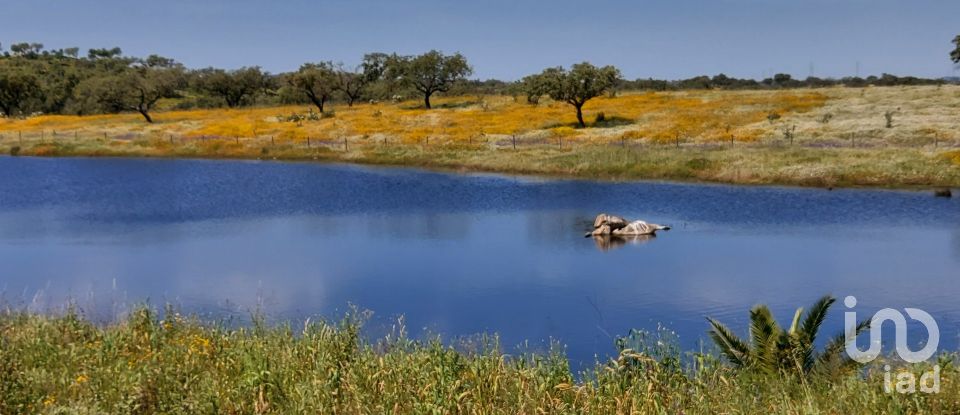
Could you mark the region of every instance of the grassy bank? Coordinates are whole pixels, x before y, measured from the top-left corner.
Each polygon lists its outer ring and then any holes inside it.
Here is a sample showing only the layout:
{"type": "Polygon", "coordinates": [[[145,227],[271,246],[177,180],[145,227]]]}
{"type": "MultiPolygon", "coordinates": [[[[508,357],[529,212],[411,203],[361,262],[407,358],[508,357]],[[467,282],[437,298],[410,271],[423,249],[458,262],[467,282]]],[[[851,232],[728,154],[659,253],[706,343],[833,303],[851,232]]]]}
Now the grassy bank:
{"type": "Polygon", "coordinates": [[[356,105],[322,116],[298,107],[158,112],[154,124],[143,123],[136,115],[50,116],[0,120],[0,151],[9,154],[39,156],[106,156],[226,158],[334,161],[606,179],[660,179],[752,184],[823,186],[960,187],[960,86],[768,91],[695,91],[627,94],[593,100],[584,109],[594,118],[587,129],[572,128],[573,114],[563,103],[524,104],[507,97],[453,97],[441,99],[436,110],[424,110],[411,103],[356,105]]]}
{"type": "Polygon", "coordinates": [[[674,347],[641,343],[615,358],[575,377],[561,352],[506,356],[491,337],[452,345],[407,339],[402,330],[370,342],[359,336],[361,320],[353,316],[337,323],[309,322],[303,325],[272,327],[256,324],[248,328],[230,329],[171,314],[163,321],[145,309],[137,310],[122,322],[104,327],[95,326],[72,314],[56,317],[10,312],[0,314],[0,413],[577,413],[955,413],[959,410],[957,372],[951,364],[943,368],[940,393],[907,395],[884,393],[880,368],[833,378],[796,379],[737,371],[706,354],[681,355],[674,347]]]}
{"type": "Polygon", "coordinates": [[[484,146],[444,144],[416,146],[353,143],[349,150],[266,143],[259,145],[227,141],[201,142],[173,145],[164,142],[137,140],[114,142],[66,140],[18,147],[17,155],[60,156],[219,158],[282,160],[315,160],[446,169],[460,171],[480,171],[613,180],[654,179],[745,184],[776,184],[827,187],[831,186],[920,187],[960,187],[960,152],[941,152],[911,148],[828,148],[772,146],[700,146],[696,147],[585,145],[564,149],[546,146],[518,149],[491,149],[484,146]]]}

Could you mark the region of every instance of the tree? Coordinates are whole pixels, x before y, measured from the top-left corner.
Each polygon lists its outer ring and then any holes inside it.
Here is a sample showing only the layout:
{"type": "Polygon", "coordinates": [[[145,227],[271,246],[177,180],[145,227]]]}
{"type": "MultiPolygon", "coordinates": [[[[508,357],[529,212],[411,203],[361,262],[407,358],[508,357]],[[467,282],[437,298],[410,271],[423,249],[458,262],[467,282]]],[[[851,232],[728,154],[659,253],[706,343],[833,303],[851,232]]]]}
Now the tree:
{"type": "MultiPolygon", "coordinates": [[[[758,371],[767,374],[796,374],[805,376],[814,371],[828,371],[848,367],[855,364],[849,357],[842,357],[848,335],[841,334],[830,340],[825,346],[822,352],[817,353],[815,349],[816,337],[830,307],[836,300],[830,296],[824,296],[814,304],[804,317],[802,307],[797,309],[788,330],[784,330],[779,326],[766,305],[757,305],[750,311],[750,342],[740,339],[728,328],[712,318],[707,318],[711,326],[710,336],[728,361],[738,368],[758,371]]],[[[849,333],[853,338],[869,328],[870,321],[866,320],[859,323],[854,333],[849,333]]]]}
{"type": "Polygon", "coordinates": [[[120,57],[122,55],[122,51],[120,47],[115,47],[111,49],[102,48],[98,49],[88,49],[88,59],[92,60],[103,59],[111,59],[120,57]]]}
{"type": "Polygon", "coordinates": [[[322,62],[320,63],[308,63],[301,66],[298,71],[291,74],[287,77],[287,83],[296,90],[303,94],[323,113],[324,109],[324,105],[339,88],[339,79],[330,62],[322,62]]]}
{"type": "Polygon", "coordinates": [[[345,69],[341,63],[337,68],[335,72],[337,79],[337,84],[336,89],[340,91],[347,99],[348,106],[352,106],[356,100],[360,99],[365,88],[372,79],[368,74],[362,72],[363,65],[353,71],[345,69]]]}
{"type": "Polygon", "coordinates": [[[228,107],[233,108],[248,104],[252,102],[257,93],[269,88],[270,84],[269,75],[255,66],[229,71],[220,69],[208,68],[196,72],[194,82],[195,88],[211,96],[223,99],[228,107]]]}
{"type": "Polygon", "coordinates": [[[9,117],[18,115],[23,113],[30,101],[40,99],[40,80],[32,73],[21,67],[5,64],[0,66],[0,111],[5,116],[9,117]]]}
{"type": "Polygon", "coordinates": [[[412,87],[422,94],[424,98],[424,105],[427,110],[431,108],[430,97],[437,92],[446,92],[456,83],[463,80],[473,72],[464,56],[459,53],[447,56],[436,50],[417,56],[402,56],[392,55],[386,65],[386,76],[401,83],[412,87]]]}
{"type": "Polygon", "coordinates": [[[950,54],[951,60],[955,63],[956,63],[960,64],[960,35],[959,35],[954,38],[952,42],[956,45],[956,47],[950,54]]]}
{"type": "Polygon", "coordinates": [[[10,45],[10,50],[14,56],[21,56],[25,57],[34,58],[38,57],[43,49],[44,45],[41,43],[31,43],[24,42],[10,45]]]}
{"type": "Polygon", "coordinates": [[[147,123],[154,122],[149,112],[160,99],[177,97],[179,89],[185,85],[183,69],[180,65],[162,66],[151,66],[141,61],[125,69],[119,73],[87,79],[78,86],[78,95],[80,99],[89,99],[99,105],[101,110],[108,112],[135,111],[142,115],[147,123]]]}
{"type": "Polygon", "coordinates": [[[568,103],[576,108],[577,118],[580,127],[585,127],[586,125],[583,119],[582,108],[587,101],[602,94],[615,86],[620,78],[620,73],[618,69],[612,66],[597,67],[587,62],[583,62],[572,66],[569,72],[562,67],[548,68],[539,74],[526,77],[523,82],[528,88],[528,94],[545,94],[557,101],[568,103]]]}

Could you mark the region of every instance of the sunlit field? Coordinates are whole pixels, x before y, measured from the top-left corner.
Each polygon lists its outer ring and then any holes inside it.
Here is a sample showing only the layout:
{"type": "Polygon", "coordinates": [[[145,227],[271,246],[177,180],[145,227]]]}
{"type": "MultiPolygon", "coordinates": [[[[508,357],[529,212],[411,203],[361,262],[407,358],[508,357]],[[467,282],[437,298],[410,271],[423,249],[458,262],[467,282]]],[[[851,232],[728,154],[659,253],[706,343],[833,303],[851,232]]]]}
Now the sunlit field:
{"type": "Polygon", "coordinates": [[[46,156],[63,155],[315,159],[606,178],[666,178],[751,183],[776,183],[813,185],[951,186],[960,184],[957,147],[960,143],[960,86],[925,86],[742,91],[629,92],[589,100],[584,109],[588,128],[577,128],[573,107],[546,99],[530,105],[523,96],[461,96],[435,99],[435,109],[425,111],[419,102],[336,104],[322,116],[309,106],[154,112],[155,123],[147,123],[137,114],[77,116],[42,116],[0,120],[0,145],[5,153],[46,156]]]}

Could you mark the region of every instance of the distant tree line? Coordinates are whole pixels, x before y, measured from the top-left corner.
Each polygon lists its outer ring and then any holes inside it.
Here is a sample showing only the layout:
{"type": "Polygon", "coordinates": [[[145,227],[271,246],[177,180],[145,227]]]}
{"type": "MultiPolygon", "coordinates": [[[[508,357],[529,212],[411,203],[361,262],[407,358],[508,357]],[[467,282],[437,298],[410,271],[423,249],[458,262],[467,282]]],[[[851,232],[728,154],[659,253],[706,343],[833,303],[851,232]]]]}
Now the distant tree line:
{"type": "MultiPolygon", "coordinates": [[[[305,63],[295,72],[272,74],[254,66],[230,70],[214,68],[188,69],[172,59],[155,55],[143,58],[124,56],[120,48],[89,49],[83,56],[78,48],[48,50],[40,43],[15,43],[6,50],[0,49],[0,115],[17,117],[40,113],[81,115],[102,113],[137,112],[148,122],[152,122],[151,113],[162,100],[171,98],[170,107],[177,109],[228,107],[233,108],[255,105],[304,104],[315,105],[322,115],[329,111],[329,102],[341,102],[351,106],[358,102],[369,101],[419,99],[427,110],[433,106],[431,100],[435,95],[502,94],[524,97],[533,104],[543,96],[571,105],[576,111],[579,124],[583,125],[582,107],[591,98],[624,90],[739,89],[811,88],[843,85],[848,87],[939,84],[945,81],[884,74],[880,77],[829,79],[811,77],[801,80],[782,73],[762,81],[732,78],[722,74],[711,77],[702,76],[676,81],[648,79],[624,80],[613,66],[597,67],[585,62],[571,66],[569,70],[561,67],[550,68],[516,82],[470,80],[472,68],[460,53],[449,55],[434,51],[414,56],[380,53],[366,54],[358,66],[350,67],[329,61],[305,63]]],[[[960,63],[960,40],[959,36],[950,58],[960,63]]]]}
{"type": "Polygon", "coordinates": [[[731,77],[721,74],[711,77],[707,76],[699,76],[687,79],[672,81],[649,79],[639,79],[632,81],[621,81],[616,88],[623,90],[651,90],[660,91],[698,89],[766,89],[807,88],[819,88],[839,86],[852,87],[881,86],[920,85],[937,85],[948,82],[944,79],[929,79],[910,76],[901,77],[885,73],[880,76],[831,78],[808,77],[804,79],[795,79],[790,75],[781,73],[759,81],[754,79],[742,79],[731,77]]]}
{"type": "MultiPolygon", "coordinates": [[[[435,50],[416,56],[376,53],[366,55],[360,65],[352,68],[328,61],[303,64],[296,72],[272,74],[255,66],[229,70],[215,68],[189,69],[169,58],[153,55],[143,58],[124,56],[121,49],[91,49],[82,57],[78,48],[47,50],[40,43],[17,43],[0,55],[0,116],[24,116],[32,114],[85,114],[127,112],[137,112],[148,122],[152,122],[151,112],[164,98],[176,98],[174,109],[227,107],[232,108],[263,104],[313,104],[323,113],[327,103],[336,100],[352,105],[361,100],[395,100],[419,97],[426,108],[431,108],[431,98],[438,93],[469,93],[474,82],[466,80],[473,70],[461,54],[445,55],[435,50]]],[[[487,87],[492,93],[497,87],[487,87]]],[[[484,89],[479,85],[472,90],[484,89]]]]}

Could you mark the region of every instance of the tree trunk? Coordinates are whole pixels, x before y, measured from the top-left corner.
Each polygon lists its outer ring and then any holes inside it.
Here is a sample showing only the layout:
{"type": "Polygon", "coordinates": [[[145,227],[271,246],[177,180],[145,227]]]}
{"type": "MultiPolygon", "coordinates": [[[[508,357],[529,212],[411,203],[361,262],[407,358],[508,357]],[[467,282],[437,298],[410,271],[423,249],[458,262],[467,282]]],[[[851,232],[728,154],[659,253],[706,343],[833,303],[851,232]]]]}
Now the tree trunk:
{"type": "Polygon", "coordinates": [[[424,99],[425,108],[427,109],[431,109],[430,97],[430,93],[426,93],[424,99]]]}
{"type": "Polygon", "coordinates": [[[149,114],[147,110],[139,109],[138,111],[144,118],[148,123],[153,123],[153,121],[149,114]]]}
{"type": "Polygon", "coordinates": [[[322,99],[318,99],[314,97],[310,97],[310,99],[314,105],[318,108],[320,113],[323,114],[324,110],[324,100],[322,99]]]}
{"type": "Polygon", "coordinates": [[[577,117],[579,124],[581,128],[585,128],[586,127],[585,123],[583,119],[582,110],[582,105],[575,105],[577,112],[577,117]]]}

